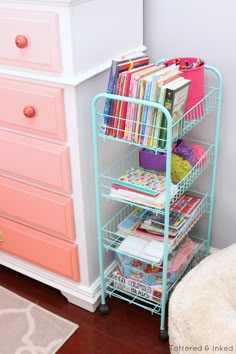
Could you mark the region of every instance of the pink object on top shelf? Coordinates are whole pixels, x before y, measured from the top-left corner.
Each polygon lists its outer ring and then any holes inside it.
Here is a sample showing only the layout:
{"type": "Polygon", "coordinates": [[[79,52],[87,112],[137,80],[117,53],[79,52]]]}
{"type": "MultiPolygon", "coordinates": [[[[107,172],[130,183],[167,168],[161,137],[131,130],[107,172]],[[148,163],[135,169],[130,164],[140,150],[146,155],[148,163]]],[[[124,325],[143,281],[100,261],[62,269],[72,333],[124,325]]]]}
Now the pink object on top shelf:
{"type": "MultiPolygon", "coordinates": [[[[193,57],[184,57],[182,58],[178,58],[170,59],[165,62],[165,65],[171,65],[175,63],[180,65],[180,69],[184,74],[184,78],[191,80],[185,111],[186,112],[194,106],[201,100],[203,99],[205,94],[204,81],[204,69],[205,63],[202,59],[193,57]]],[[[197,119],[204,115],[204,102],[199,105],[190,113],[185,116],[185,120],[197,119]]]]}

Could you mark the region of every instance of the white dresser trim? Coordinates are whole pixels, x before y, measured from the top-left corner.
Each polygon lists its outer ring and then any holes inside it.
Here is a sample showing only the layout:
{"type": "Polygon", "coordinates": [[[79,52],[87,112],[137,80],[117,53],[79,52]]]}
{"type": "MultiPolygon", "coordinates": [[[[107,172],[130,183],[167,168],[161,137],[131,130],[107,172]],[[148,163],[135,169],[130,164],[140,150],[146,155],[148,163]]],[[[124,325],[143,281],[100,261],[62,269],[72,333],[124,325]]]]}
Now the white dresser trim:
{"type": "MultiPolygon", "coordinates": [[[[97,66],[90,70],[76,77],[60,76],[51,76],[42,74],[38,74],[34,72],[29,72],[10,69],[2,67],[0,69],[0,75],[3,75],[7,77],[12,77],[13,75],[16,79],[17,77],[24,78],[32,80],[36,80],[40,81],[53,83],[67,85],[76,86],[89,79],[92,78],[109,69],[111,65],[112,58],[101,65],[97,66]]],[[[141,47],[135,48],[128,53],[122,53],[121,56],[129,54],[131,52],[145,52],[148,48],[144,46],[139,46],[141,47]]]]}
{"type": "Polygon", "coordinates": [[[37,5],[42,5],[65,6],[72,6],[77,5],[82,3],[92,1],[96,1],[94,0],[16,0],[8,0],[8,2],[9,4],[14,3],[14,5],[17,1],[17,4],[23,4],[30,5],[28,4],[37,5]]]}
{"type": "MultiPolygon", "coordinates": [[[[79,283],[72,281],[41,268],[19,259],[4,252],[0,252],[0,264],[23,274],[59,290],[68,300],[70,302],[91,312],[94,312],[100,303],[100,281],[99,277],[89,288],[79,283]]],[[[106,271],[106,273],[110,271],[114,265],[112,263],[106,271]]]]}

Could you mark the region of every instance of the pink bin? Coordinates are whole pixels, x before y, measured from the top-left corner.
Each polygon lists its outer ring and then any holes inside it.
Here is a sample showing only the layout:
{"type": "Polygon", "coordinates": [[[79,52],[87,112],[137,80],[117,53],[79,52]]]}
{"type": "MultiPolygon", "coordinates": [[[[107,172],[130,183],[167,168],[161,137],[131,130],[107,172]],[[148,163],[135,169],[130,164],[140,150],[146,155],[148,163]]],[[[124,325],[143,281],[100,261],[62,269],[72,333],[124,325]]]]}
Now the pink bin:
{"type": "MultiPolygon", "coordinates": [[[[185,111],[186,112],[194,106],[201,100],[203,99],[205,94],[204,83],[204,67],[205,62],[201,60],[201,66],[194,67],[199,60],[199,58],[189,57],[185,57],[183,58],[177,58],[168,60],[164,63],[169,66],[170,65],[179,62],[180,64],[180,69],[184,74],[184,78],[192,80],[191,81],[185,111]],[[186,62],[190,68],[188,70],[186,67],[186,62]]],[[[197,119],[204,115],[204,101],[185,116],[185,120],[197,119]]]]}

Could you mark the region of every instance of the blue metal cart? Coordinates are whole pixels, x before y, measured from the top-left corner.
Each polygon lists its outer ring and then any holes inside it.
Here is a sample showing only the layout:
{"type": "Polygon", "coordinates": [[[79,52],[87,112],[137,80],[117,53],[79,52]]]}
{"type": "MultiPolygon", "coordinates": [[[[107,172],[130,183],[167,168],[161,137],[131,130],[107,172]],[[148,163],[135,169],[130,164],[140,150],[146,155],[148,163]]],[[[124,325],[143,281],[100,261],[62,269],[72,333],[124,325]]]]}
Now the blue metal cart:
{"type": "MultiPolygon", "coordinates": [[[[196,163],[185,177],[176,184],[176,192],[173,197],[171,193],[171,159],[173,139],[172,134],[173,124],[172,117],[167,109],[162,105],[149,101],[105,93],[101,93],[94,97],[92,105],[93,133],[95,176],[96,191],[97,225],[100,267],[101,295],[100,313],[108,314],[109,309],[106,303],[106,295],[113,296],[146,309],[153,314],[161,315],[160,336],[161,340],[168,340],[168,334],[165,323],[166,317],[166,307],[171,294],[175,287],[181,279],[199,260],[208,255],[210,246],[214,199],[219,134],[222,94],[222,80],[221,75],[217,69],[205,64],[205,82],[213,83],[213,85],[205,85],[205,96],[178,120],[178,124],[181,124],[182,128],[178,138],[181,138],[196,127],[199,133],[203,121],[209,118],[211,127],[214,131],[212,142],[206,142],[199,139],[193,139],[188,141],[204,146],[205,153],[200,160],[196,163]],[[163,213],[165,221],[164,226],[164,250],[162,263],[148,262],[152,267],[162,267],[161,295],[158,301],[146,299],[137,293],[132,293],[124,286],[124,282],[118,278],[114,278],[114,271],[118,265],[115,261],[113,269],[106,273],[104,267],[104,248],[115,255],[130,256],[126,252],[119,250],[119,246],[128,235],[119,230],[118,226],[137,206],[156,214],[163,213]],[[143,139],[129,140],[106,134],[104,126],[104,112],[103,108],[106,100],[131,104],[138,106],[149,107],[162,112],[167,122],[165,148],[147,146],[143,145],[143,139]],[[126,200],[111,193],[111,189],[115,180],[129,167],[139,167],[139,151],[143,148],[147,148],[157,154],[166,153],[166,191],[164,208],[158,209],[151,206],[144,205],[136,200],[126,200]],[[168,242],[169,230],[169,217],[171,205],[187,191],[200,197],[201,201],[188,220],[175,236],[172,242],[168,242]],[[197,245],[192,262],[181,271],[174,283],[168,284],[167,278],[168,266],[168,257],[176,248],[186,235],[190,235],[197,245]],[[118,161],[113,162],[108,169],[101,172],[99,150],[102,140],[105,144],[108,140],[128,145],[129,151],[118,161]],[[120,203],[120,208],[107,223],[102,224],[102,198],[120,203]],[[201,187],[194,188],[195,182],[208,167],[211,171],[208,191],[201,191],[201,187]],[[192,235],[190,231],[199,223],[203,216],[207,218],[207,223],[205,235],[192,235]]],[[[145,262],[142,257],[136,257],[136,261],[145,262]]],[[[107,121],[116,117],[105,117],[107,121]]],[[[152,128],[156,128],[155,123],[152,128]]]]}

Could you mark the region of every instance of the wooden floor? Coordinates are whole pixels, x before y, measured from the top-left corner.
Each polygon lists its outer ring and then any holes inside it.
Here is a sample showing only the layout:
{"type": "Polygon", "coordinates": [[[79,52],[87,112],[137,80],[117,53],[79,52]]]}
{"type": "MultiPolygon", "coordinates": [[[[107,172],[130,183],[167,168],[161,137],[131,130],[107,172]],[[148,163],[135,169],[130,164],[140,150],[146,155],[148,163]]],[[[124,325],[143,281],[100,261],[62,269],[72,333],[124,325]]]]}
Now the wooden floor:
{"type": "Polygon", "coordinates": [[[168,342],[163,342],[159,341],[160,315],[152,315],[147,311],[115,298],[109,298],[107,302],[110,308],[110,313],[107,315],[101,315],[98,310],[93,314],[68,302],[64,296],[57,290],[11,270],[0,265],[0,284],[6,288],[49,310],[50,311],[78,324],[79,328],[70,338],[58,352],[60,354],[170,354],[168,342]]]}

